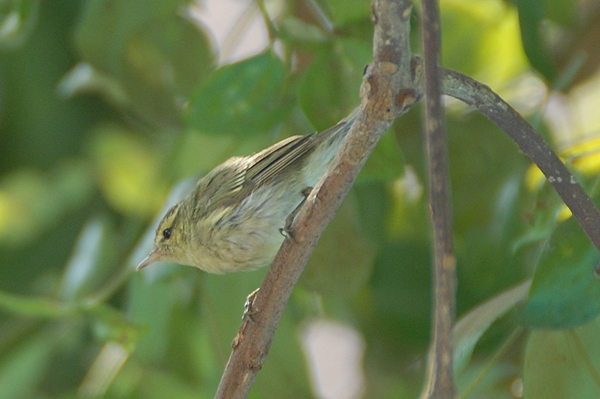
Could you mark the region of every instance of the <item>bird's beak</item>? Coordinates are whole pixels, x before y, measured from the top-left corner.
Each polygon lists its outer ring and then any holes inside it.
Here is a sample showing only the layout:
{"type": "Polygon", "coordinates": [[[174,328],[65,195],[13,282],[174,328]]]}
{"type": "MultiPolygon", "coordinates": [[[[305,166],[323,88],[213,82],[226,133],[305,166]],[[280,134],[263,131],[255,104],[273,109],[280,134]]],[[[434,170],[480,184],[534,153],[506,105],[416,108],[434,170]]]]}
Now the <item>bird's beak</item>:
{"type": "Polygon", "coordinates": [[[155,249],[144,259],[140,263],[136,268],[136,271],[138,271],[152,263],[161,259],[162,254],[159,250],[155,249]]]}

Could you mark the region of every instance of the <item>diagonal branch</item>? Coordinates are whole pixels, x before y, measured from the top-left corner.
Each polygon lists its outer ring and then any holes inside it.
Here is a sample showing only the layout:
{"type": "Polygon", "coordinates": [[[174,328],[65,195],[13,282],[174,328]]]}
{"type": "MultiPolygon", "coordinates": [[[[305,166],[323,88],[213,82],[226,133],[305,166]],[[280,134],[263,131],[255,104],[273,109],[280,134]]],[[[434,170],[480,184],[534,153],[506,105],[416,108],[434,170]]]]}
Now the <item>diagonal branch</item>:
{"type": "Polygon", "coordinates": [[[411,71],[410,34],[410,19],[412,2],[408,0],[375,0],[373,7],[375,29],[374,38],[374,62],[366,69],[361,90],[361,107],[340,151],[321,180],[310,194],[291,227],[293,238],[284,242],[252,304],[254,313],[251,321],[243,322],[234,341],[232,352],[215,397],[233,399],[246,397],[258,371],[262,368],[267,355],[278,323],[284,308],[320,236],[349,190],[359,172],[381,137],[389,128],[395,119],[413,105],[418,99],[414,89],[415,71],[411,71]]]}
{"type": "MultiPolygon", "coordinates": [[[[410,55],[409,24],[412,2],[408,0],[375,0],[373,5],[374,37],[374,62],[366,69],[361,90],[361,104],[344,145],[326,173],[310,195],[291,226],[293,239],[285,240],[253,303],[253,322],[243,321],[234,342],[233,349],[215,398],[245,398],[268,353],[279,319],[295,285],[318,239],[336,211],[377,142],[394,120],[419,100],[423,90],[422,61],[410,55]]],[[[441,93],[453,96],[475,107],[502,128],[543,171],[596,246],[600,249],[600,214],[583,189],[537,132],[515,111],[489,88],[462,74],[438,67],[436,60],[433,65],[438,71],[428,72],[429,77],[441,72],[441,93]]],[[[439,358],[434,365],[439,368],[440,377],[436,384],[450,387],[448,392],[453,393],[450,347],[436,343],[440,349],[439,358]]],[[[447,234],[443,238],[437,237],[443,258],[440,262],[452,277],[454,264],[451,242],[447,234]]],[[[453,302],[440,302],[439,306],[444,313],[434,331],[440,328],[438,337],[447,337],[447,328],[451,323],[454,311],[453,302]]],[[[445,152],[445,147],[437,147],[445,139],[442,135],[442,141],[432,138],[430,159],[433,163],[440,158],[439,151],[445,152]]],[[[445,296],[454,298],[453,277],[444,279],[445,296]]],[[[440,216],[449,213],[449,202],[439,206],[432,203],[432,214],[441,210],[440,216]]],[[[451,225],[449,217],[441,217],[448,224],[439,231],[448,231],[451,225]]],[[[433,130],[441,130],[441,123],[434,123],[433,130]]],[[[446,196],[447,187],[441,190],[440,199],[446,196]]],[[[430,94],[430,98],[439,98],[439,94],[430,94]]],[[[448,176],[443,170],[437,177],[448,176]]]]}
{"type": "Polygon", "coordinates": [[[518,145],[522,152],[532,160],[540,169],[568,207],[596,248],[600,250],[600,213],[593,202],[583,188],[548,144],[522,116],[487,86],[461,73],[447,69],[442,69],[442,89],[443,93],[461,100],[467,104],[474,107],[496,124],[518,145]]]}
{"type": "Polygon", "coordinates": [[[450,184],[447,141],[444,129],[444,113],[441,101],[441,94],[439,70],[439,60],[441,41],[439,10],[437,0],[422,0],[422,29],[425,103],[426,143],[427,162],[429,175],[429,200],[433,239],[433,271],[434,303],[432,329],[432,340],[429,358],[427,383],[422,398],[454,398],[456,390],[454,382],[452,360],[452,331],[455,310],[456,276],[456,262],[454,257],[450,184]]]}

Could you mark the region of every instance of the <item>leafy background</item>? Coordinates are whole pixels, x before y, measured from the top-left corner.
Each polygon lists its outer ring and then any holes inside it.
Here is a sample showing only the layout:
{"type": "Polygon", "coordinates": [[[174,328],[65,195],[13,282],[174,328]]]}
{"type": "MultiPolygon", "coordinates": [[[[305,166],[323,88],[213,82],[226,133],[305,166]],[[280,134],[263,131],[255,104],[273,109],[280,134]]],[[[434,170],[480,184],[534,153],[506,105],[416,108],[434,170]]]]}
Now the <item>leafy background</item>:
{"type": "MultiPolygon", "coordinates": [[[[157,217],[192,180],[232,155],[249,154],[291,134],[304,134],[331,126],[357,106],[363,67],[370,61],[372,26],[368,1],[266,2],[269,18],[262,18],[258,4],[247,4],[223,45],[208,23],[195,17],[209,4],[197,3],[190,14],[187,0],[108,0],[64,1],[14,0],[0,3],[0,398],[71,398],[75,397],[160,398],[213,397],[238,326],[246,295],[259,285],[266,269],[217,277],[180,265],[153,265],[140,274],[132,270],[149,248],[157,217]],[[270,36],[254,53],[235,57],[235,43],[245,38],[251,15],[270,36]]],[[[456,333],[458,382],[462,394],[469,397],[592,398],[600,396],[598,321],[600,288],[593,270],[600,257],[537,171],[496,126],[460,104],[449,99],[447,111],[459,277],[458,315],[464,317],[456,333]],[[534,277],[526,305],[516,305],[527,297],[530,277],[534,277]]],[[[418,107],[397,122],[378,147],[316,251],[284,315],[268,359],[251,392],[251,397],[393,398],[417,396],[422,383],[429,335],[430,301],[429,242],[422,152],[421,111],[418,107]],[[316,365],[340,344],[347,344],[340,354],[353,355],[331,376],[316,365]]],[[[498,91],[534,124],[573,168],[590,193],[596,192],[600,89],[600,5],[597,1],[553,0],[441,0],[444,65],[474,76],[498,91]]],[[[413,12],[414,49],[418,52],[419,3],[413,12]]]]}

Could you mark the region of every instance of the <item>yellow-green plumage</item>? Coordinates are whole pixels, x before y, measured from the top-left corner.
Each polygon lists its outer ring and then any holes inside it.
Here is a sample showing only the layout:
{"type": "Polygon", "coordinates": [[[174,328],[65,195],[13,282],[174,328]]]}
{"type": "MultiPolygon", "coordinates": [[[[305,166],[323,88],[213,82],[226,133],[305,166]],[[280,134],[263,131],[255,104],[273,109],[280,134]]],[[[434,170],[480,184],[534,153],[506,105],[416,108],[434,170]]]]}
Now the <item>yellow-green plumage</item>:
{"type": "Polygon", "coordinates": [[[281,233],[288,218],[305,199],[305,190],[315,185],[340,147],[342,140],[354,120],[354,113],[345,120],[321,133],[287,138],[262,151],[246,157],[233,157],[216,167],[199,181],[191,193],[168,211],[159,224],[154,241],[154,248],[150,255],[139,264],[138,270],[157,260],[175,262],[198,267],[208,272],[219,273],[242,270],[251,270],[271,262],[285,237],[281,233]]]}

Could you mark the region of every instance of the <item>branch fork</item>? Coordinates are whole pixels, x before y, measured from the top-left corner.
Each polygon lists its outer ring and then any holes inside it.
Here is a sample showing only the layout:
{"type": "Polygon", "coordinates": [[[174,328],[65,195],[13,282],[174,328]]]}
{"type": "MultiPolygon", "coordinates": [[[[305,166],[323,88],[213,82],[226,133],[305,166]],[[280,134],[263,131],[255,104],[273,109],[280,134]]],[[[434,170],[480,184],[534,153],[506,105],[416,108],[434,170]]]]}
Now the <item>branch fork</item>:
{"type": "MultiPolygon", "coordinates": [[[[234,399],[247,397],[257,372],[262,368],[283,310],[320,236],[338,208],[364,164],[379,140],[396,119],[417,103],[423,95],[425,84],[434,79],[439,86],[426,97],[427,107],[435,104],[441,94],[453,96],[476,108],[505,131],[517,144],[521,150],[537,164],[569,207],[596,247],[600,249],[600,214],[589,197],[546,142],[517,112],[486,86],[464,75],[438,66],[436,57],[433,62],[433,74],[419,57],[413,56],[410,51],[410,22],[412,0],[373,0],[374,41],[373,61],[365,70],[360,91],[361,104],[343,145],[327,171],[308,197],[290,227],[294,240],[285,240],[252,304],[254,321],[244,320],[233,344],[233,350],[223,375],[215,398],[234,399]]],[[[440,231],[434,223],[434,242],[441,242],[441,250],[436,255],[439,272],[451,277],[437,288],[438,295],[436,311],[441,315],[434,320],[434,333],[437,327],[442,326],[435,337],[444,341],[435,355],[436,345],[432,348],[429,378],[424,394],[426,398],[454,397],[452,366],[451,329],[454,316],[454,272],[455,262],[451,244],[447,238],[439,239],[440,231]]],[[[435,1],[424,0],[424,22],[439,30],[439,18],[425,13],[425,2],[435,5],[435,1]]],[[[441,112],[427,123],[430,130],[443,130],[441,112]]],[[[446,148],[438,142],[428,158],[431,164],[440,163],[435,151],[445,152],[446,148]]],[[[433,213],[450,205],[446,204],[431,205],[433,213]]],[[[430,190],[438,189],[439,179],[432,183],[430,190]]],[[[433,45],[433,53],[437,55],[439,48],[433,45]]],[[[448,209],[441,214],[450,215],[448,209]]],[[[451,224],[451,215],[446,222],[451,224]]]]}

